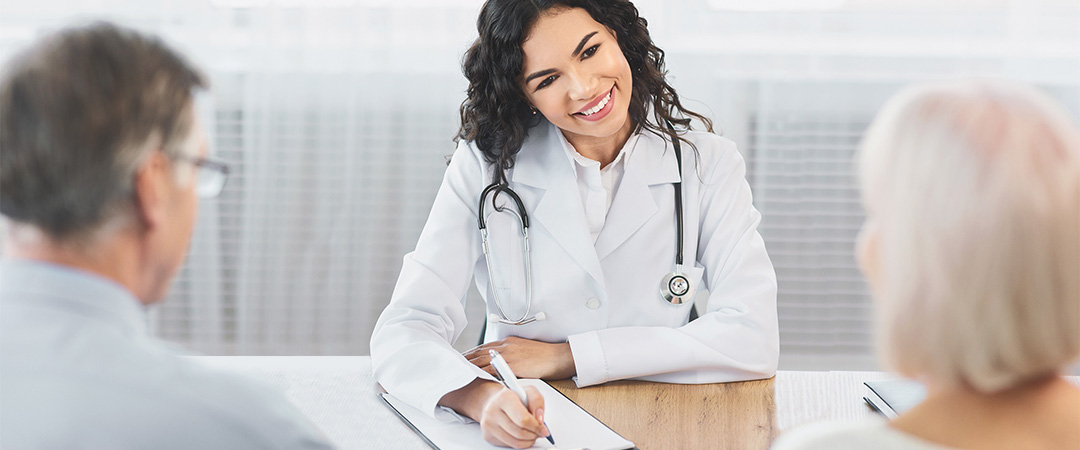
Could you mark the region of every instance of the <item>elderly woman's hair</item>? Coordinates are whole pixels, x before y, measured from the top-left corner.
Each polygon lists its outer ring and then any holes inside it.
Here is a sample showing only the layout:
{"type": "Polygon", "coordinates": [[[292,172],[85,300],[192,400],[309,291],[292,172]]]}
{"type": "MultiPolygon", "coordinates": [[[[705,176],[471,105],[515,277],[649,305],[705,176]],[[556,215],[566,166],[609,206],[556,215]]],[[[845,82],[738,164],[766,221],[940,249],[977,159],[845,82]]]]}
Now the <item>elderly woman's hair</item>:
{"type": "Polygon", "coordinates": [[[629,115],[635,126],[634,132],[644,129],[670,140],[679,139],[694,147],[667,127],[668,122],[685,130],[690,128],[691,118],[697,118],[711,133],[713,125],[708,118],[683,107],[675,90],[666,82],[663,51],[652,43],[645,18],[640,17],[635,6],[629,0],[488,0],[482,8],[477,21],[478,37],[468,50],[463,61],[463,71],[469,82],[466,98],[460,108],[461,126],[456,138],[474,142],[487,161],[495,166],[493,182],[505,183],[505,171],[511,168],[529,129],[539,123],[540,117],[533,114],[521,88],[521,81],[524,57],[522,45],[534,23],[543,14],[563,8],[582,8],[596,21],[613,31],[632,72],[633,79],[629,115]]]}
{"type": "Polygon", "coordinates": [[[878,226],[877,326],[879,351],[887,365],[903,374],[953,386],[966,386],[982,392],[997,392],[1060,370],[1080,355],[1080,133],[1064,111],[1035,89],[999,81],[970,81],[965,83],[928,85],[906,89],[888,102],[868,131],[859,154],[859,167],[864,203],[878,226]]]}

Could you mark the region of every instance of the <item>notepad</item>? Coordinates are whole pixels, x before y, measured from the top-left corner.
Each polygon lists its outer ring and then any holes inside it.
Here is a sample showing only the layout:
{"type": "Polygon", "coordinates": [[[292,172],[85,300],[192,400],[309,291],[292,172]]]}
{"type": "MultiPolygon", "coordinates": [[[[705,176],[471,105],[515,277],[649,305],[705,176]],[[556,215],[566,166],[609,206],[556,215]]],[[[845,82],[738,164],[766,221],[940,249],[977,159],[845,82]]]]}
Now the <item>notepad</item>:
{"type": "MultiPolygon", "coordinates": [[[[522,386],[532,386],[539,390],[545,401],[545,421],[557,445],[553,446],[543,438],[537,440],[531,449],[542,450],[554,448],[561,449],[620,450],[634,448],[634,444],[616,433],[561,393],[543,381],[532,379],[520,379],[522,386]]],[[[436,419],[408,405],[391,395],[384,393],[380,395],[389,407],[436,450],[502,450],[502,448],[491,445],[484,440],[478,423],[445,422],[436,419]]]]}
{"type": "Polygon", "coordinates": [[[870,381],[863,383],[868,388],[864,400],[880,413],[888,418],[893,419],[915,406],[926,397],[926,390],[923,385],[915,381],[899,379],[892,380],[870,381]]]}

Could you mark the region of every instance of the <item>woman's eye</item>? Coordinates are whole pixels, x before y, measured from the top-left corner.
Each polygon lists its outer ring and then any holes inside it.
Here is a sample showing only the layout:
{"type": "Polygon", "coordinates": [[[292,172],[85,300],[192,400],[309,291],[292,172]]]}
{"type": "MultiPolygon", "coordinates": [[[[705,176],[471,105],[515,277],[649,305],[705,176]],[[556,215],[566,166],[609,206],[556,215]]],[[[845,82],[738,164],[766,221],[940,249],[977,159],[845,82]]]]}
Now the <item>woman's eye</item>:
{"type": "Polygon", "coordinates": [[[582,54],[582,59],[585,59],[590,57],[594,55],[598,49],[600,45],[601,44],[597,44],[585,50],[582,54]]]}
{"type": "Polygon", "coordinates": [[[554,82],[557,77],[553,75],[546,78],[538,84],[536,90],[538,90],[546,87],[552,83],[554,82]]]}

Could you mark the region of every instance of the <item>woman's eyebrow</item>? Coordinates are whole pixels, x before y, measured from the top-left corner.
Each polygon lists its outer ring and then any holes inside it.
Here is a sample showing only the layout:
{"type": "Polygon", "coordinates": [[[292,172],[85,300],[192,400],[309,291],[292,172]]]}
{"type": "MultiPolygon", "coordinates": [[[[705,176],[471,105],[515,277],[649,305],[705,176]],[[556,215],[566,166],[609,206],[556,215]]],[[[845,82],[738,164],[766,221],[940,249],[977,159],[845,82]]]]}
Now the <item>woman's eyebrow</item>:
{"type": "Polygon", "coordinates": [[[539,77],[545,76],[552,73],[557,71],[554,69],[547,69],[541,71],[535,72],[527,77],[525,81],[526,84],[532,80],[539,77]]]}
{"type": "Polygon", "coordinates": [[[576,58],[590,38],[598,33],[597,31],[593,31],[585,36],[579,43],[573,52],[571,56],[576,58]]]}
{"type": "MultiPolygon", "coordinates": [[[[594,31],[583,37],[571,55],[573,57],[577,57],[591,37],[597,34],[599,31],[594,31]]],[[[547,69],[541,71],[535,72],[526,77],[525,82],[526,84],[536,78],[544,76],[555,72],[555,69],[547,69]]]]}

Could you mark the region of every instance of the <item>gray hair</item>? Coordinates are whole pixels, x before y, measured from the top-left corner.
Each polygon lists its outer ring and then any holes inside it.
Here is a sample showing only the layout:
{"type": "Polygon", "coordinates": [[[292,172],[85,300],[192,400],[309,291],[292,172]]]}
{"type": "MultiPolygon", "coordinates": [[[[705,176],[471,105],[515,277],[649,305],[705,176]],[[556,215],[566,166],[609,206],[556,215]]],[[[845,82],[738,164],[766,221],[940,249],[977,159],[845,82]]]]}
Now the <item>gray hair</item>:
{"type": "Polygon", "coordinates": [[[5,64],[0,89],[0,212],[14,223],[31,225],[57,241],[80,240],[132,206],[135,170],[150,152],[161,149],[173,161],[184,156],[180,144],[193,129],[193,91],[208,85],[201,73],[157,38],[104,22],[82,27],[66,29],[42,39],[5,64]]]}
{"type": "Polygon", "coordinates": [[[1035,89],[1014,83],[980,80],[922,85],[906,89],[888,102],[868,131],[860,152],[860,177],[866,208],[879,228],[879,284],[876,288],[878,345],[887,366],[903,374],[953,386],[963,385],[983,392],[997,392],[1061,370],[1080,353],[1080,132],[1061,108],[1035,89]]]}

